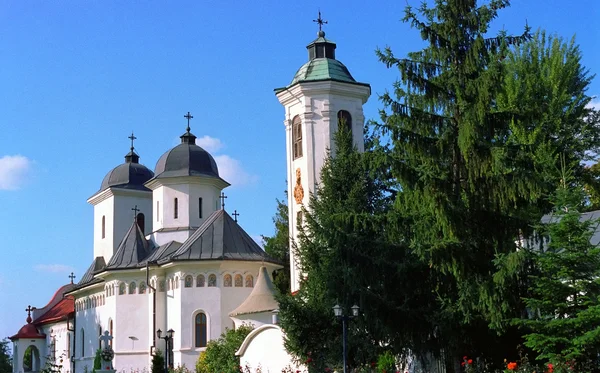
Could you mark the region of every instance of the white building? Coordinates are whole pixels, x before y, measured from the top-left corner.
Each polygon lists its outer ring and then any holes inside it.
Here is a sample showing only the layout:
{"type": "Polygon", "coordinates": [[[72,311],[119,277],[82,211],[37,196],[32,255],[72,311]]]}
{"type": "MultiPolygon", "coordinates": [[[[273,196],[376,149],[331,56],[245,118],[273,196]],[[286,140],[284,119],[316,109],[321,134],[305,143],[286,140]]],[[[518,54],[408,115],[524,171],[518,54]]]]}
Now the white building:
{"type": "MultiPolygon", "coordinates": [[[[243,322],[250,322],[257,327],[240,348],[241,361],[254,363],[272,356],[274,361],[264,361],[263,371],[278,371],[290,359],[283,347],[283,333],[272,321],[277,307],[269,275],[282,265],[270,258],[221,207],[220,194],[229,184],[219,176],[217,165],[210,154],[195,144],[196,137],[190,132],[188,112],[188,126],[179,144],[160,157],[153,172],[141,164],[132,144],[123,164],[116,167],[105,176],[98,191],[87,200],[94,208],[94,248],[90,266],[79,282],[62,287],[47,306],[34,311],[33,316],[12,338],[14,345],[14,373],[39,370],[48,356],[61,365],[63,372],[91,371],[96,350],[100,347],[99,336],[106,330],[113,336],[114,366],[119,371],[142,370],[150,368],[151,356],[157,348],[164,350],[165,342],[156,338],[156,330],[174,330],[171,362],[173,366],[184,365],[192,369],[207,341],[219,337],[222,332],[243,322]],[[23,358],[28,347],[34,352],[32,366],[24,367],[23,358]],[[263,356],[265,345],[274,353],[263,356]]],[[[309,197],[319,183],[319,174],[329,150],[335,155],[333,137],[340,119],[353,130],[356,147],[363,150],[363,106],[370,94],[370,85],[357,82],[343,64],[335,58],[335,45],[319,30],[318,38],[308,45],[309,61],[300,68],[289,85],[275,91],[285,110],[288,193],[291,241],[297,236],[296,226],[309,197]]],[[[301,276],[291,252],[292,291],[297,290],[301,276]]]]}

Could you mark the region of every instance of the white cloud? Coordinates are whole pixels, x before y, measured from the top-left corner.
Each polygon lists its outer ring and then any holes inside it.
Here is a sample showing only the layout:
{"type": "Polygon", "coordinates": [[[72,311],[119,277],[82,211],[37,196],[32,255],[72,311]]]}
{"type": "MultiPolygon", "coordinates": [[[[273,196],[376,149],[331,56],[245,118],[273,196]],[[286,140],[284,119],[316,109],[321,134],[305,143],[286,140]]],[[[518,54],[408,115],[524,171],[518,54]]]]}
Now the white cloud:
{"type": "Polygon", "coordinates": [[[232,186],[242,186],[252,184],[258,182],[258,176],[250,174],[243,169],[241,163],[237,160],[227,155],[218,155],[214,157],[219,169],[219,175],[225,180],[232,184],[232,186]]]}
{"type": "Polygon", "coordinates": [[[0,190],[16,190],[22,187],[26,181],[30,173],[33,162],[26,157],[19,155],[6,155],[0,158],[0,190]]]}
{"type": "Polygon", "coordinates": [[[61,264],[39,264],[34,267],[36,271],[51,273],[64,273],[73,272],[74,268],[70,266],[61,264]]]}
{"type": "Polygon", "coordinates": [[[206,135],[204,136],[196,139],[196,144],[198,145],[210,153],[217,152],[224,147],[224,145],[221,141],[220,139],[211,137],[206,135]]]}
{"type": "Polygon", "coordinates": [[[600,110],[600,99],[596,96],[594,96],[591,101],[587,106],[588,108],[592,108],[596,110],[600,110]]]}

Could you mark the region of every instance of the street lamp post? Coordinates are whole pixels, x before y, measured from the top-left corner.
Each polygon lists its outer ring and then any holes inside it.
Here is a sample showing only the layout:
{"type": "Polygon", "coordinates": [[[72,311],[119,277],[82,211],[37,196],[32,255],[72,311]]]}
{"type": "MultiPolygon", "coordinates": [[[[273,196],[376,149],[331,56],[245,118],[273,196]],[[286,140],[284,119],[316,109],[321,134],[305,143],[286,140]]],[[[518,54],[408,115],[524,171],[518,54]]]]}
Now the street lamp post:
{"type": "Polygon", "coordinates": [[[356,305],[352,306],[351,309],[352,312],[351,315],[344,315],[342,307],[338,305],[334,305],[333,309],[335,317],[342,321],[343,343],[343,373],[347,373],[347,327],[348,321],[358,316],[360,308],[356,305]]]}
{"type": "Polygon", "coordinates": [[[165,362],[164,373],[168,373],[168,369],[170,361],[171,350],[172,346],[171,342],[173,338],[173,333],[175,332],[171,329],[169,329],[164,337],[161,337],[162,333],[162,332],[159,328],[156,332],[158,338],[160,339],[164,339],[166,344],[165,353],[165,362]]]}

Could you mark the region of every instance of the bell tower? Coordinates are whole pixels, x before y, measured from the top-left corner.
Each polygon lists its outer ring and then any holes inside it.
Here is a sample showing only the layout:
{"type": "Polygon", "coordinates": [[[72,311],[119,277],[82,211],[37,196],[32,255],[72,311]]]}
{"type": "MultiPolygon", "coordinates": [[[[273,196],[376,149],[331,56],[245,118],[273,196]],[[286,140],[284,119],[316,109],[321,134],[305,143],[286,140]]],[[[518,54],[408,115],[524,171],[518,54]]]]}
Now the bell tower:
{"type": "MultiPolygon", "coordinates": [[[[340,125],[348,126],[352,132],[354,142],[359,151],[364,151],[364,138],[363,129],[364,121],[363,106],[369,98],[371,91],[369,84],[357,82],[346,67],[335,56],[336,44],[325,37],[325,33],[321,28],[324,23],[319,12],[319,17],[316,21],[319,25],[318,37],[308,45],[308,60],[296,73],[290,84],[285,87],[274,89],[278,100],[284,106],[285,114],[284,123],[286,134],[286,144],[290,248],[297,242],[298,224],[302,224],[302,208],[308,208],[309,195],[315,191],[320,182],[320,172],[329,153],[335,157],[334,135],[340,125]]],[[[302,271],[297,265],[294,250],[290,249],[291,292],[298,291],[302,271]]]]}

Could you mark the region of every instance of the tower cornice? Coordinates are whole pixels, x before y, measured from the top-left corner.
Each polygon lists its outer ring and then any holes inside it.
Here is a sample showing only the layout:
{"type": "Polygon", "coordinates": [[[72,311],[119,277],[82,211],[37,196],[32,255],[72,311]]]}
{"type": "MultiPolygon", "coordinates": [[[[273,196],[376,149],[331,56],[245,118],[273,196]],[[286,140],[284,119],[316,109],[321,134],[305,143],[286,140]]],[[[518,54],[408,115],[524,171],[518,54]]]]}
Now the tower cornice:
{"type": "Polygon", "coordinates": [[[363,104],[366,103],[371,94],[371,87],[367,84],[353,84],[329,80],[321,81],[301,82],[287,88],[283,88],[277,91],[276,95],[281,104],[286,106],[296,100],[300,100],[302,97],[319,95],[324,94],[332,94],[351,97],[360,98],[363,104]]]}

